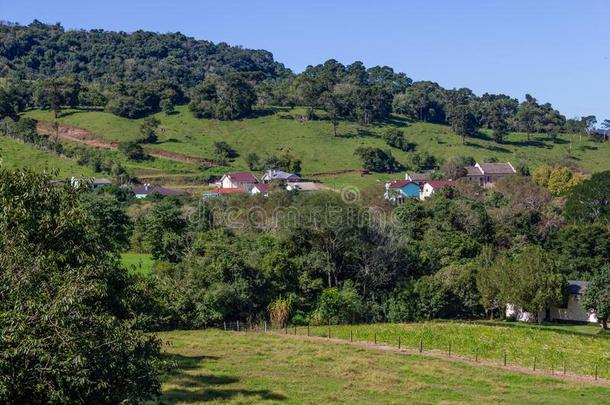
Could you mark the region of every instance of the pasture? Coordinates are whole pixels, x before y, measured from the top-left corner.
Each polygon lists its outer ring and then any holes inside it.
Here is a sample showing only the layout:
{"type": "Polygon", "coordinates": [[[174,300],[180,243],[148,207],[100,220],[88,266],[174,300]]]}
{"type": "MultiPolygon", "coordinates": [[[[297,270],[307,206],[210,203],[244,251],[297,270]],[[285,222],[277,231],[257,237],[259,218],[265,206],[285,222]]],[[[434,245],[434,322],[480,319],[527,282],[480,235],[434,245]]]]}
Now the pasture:
{"type": "Polygon", "coordinates": [[[315,342],[306,338],[274,334],[226,332],[217,330],[179,331],[159,333],[159,337],[166,342],[165,351],[168,360],[172,360],[177,367],[164,377],[162,387],[163,394],[158,402],[168,404],[227,403],[244,404],[273,403],[298,404],[302,403],[389,404],[407,403],[430,404],[442,402],[451,404],[492,403],[518,404],[525,403],[551,404],[592,403],[607,403],[610,393],[610,388],[568,381],[555,377],[527,374],[503,370],[498,367],[485,366],[433,357],[405,354],[320,340],[315,342]]]}
{"type": "MultiPolygon", "coordinates": [[[[415,152],[428,152],[442,161],[453,156],[471,156],[479,161],[494,158],[500,161],[524,162],[533,167],[543,162],[555,162],[569,157],[578,165],[591,172],[606,170],[610,165],[610,144],[603,144],[568,134],[560,134],[555,143],[545,135],[532,135],[531,141],[527,141],[527,135],[522,133],[510,133],[502,144],[494,142],[489,131],[483,130],[475,137],[470,137],[464,146],[460,138],[452,133],[448,126],[420,122],[412,123],[399,116],[385,122],[365,127],[349,122],[340,122],[338,132],[339,136],[333,136],[331,123],[324,119],[324,112],[319,112],[320,120],[304,122],[296,119],[304,110],[300,108],[277,108],[258,111],[257,117],[233,121],[194,118],[185,106],[179,106],[176,114],[167,115],[160,113],[155,115],[161,122],[158,143],[151,148],[207,159],[214,159],[213,146],[215,142],[225,141],[239,154],[227,167],[211,169],[194,166],[171,167],[171,172],[184,174],[203,173],[215,174],[219,171],[247,170],[246,157],[249,153],[256,153],[262,158],[271,155],[289,154],[302,161],[303,175],[318,178],[332,187],[340,188],[345,185],[369,186],[390,178],[402,177],[403,173],[390,175],[384,174],[362,177],[357,172],[328,174],[328,173],[361,169],[361,163],[354,154],[357,147],[367,146],[391,149],[394,156],[403,164],[409,164],[411,154],[388,146],[380,136],[389,128],[394,127],[403,130],[407,141],[415,144],[415,152]]],[[[86,129],[97,137],[112,141],[124,141],[138,139],[141,120],[131,120],[100,111],[66,110],[59,119],[61,123],[86,129]]],[[[30,110],[25,115],[44,121],[52,121],[52,112],[42,110],[30,110]]],[[[151,168],[162,174],[167,171],[160,163],[151,168]]],[[[145,169],[146,163],[134,165],[133,169],[145,169]]]]}
{"type": "MultiPolygon", "coordinates": [[[[331,337],[341,339],[349,340],[350,336],[355,341],[364,341],[393,346],[397,346],[399,336],[402,348],[418,349],[421,342],[424,351],[449,352],[450,346],[452,354],[473,358],[477,357],[503,365],[505,352],[507,364],[533,368],[535,358],[537,370],[553,370],[559,373],[563,372],[564,361],[567,373],[594,376],[596,365],[599,376],[610,379],[610,334],[601,334],[601,329],[594,325],[556,325],[542,326],[505,322],[475,322],[439,321],[430,322],[398,324],[336,325],[331,326],[331,337]]],[[[311,326],[308,332],[313,336],[327,337],[329,326],[311,326]]],[[[296,333],[307,334],[307,327],[298,327],[296,333]]],[[[292,328],[288,333],[294,333],[292,328]]]]}

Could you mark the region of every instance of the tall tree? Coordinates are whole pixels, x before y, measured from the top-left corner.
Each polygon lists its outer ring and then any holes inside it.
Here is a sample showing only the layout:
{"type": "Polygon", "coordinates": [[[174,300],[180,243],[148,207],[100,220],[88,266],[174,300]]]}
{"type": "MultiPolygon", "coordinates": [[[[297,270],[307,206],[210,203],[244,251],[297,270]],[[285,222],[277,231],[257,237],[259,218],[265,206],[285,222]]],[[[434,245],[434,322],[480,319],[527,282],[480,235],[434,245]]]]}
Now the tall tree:
{"type": "Polygon", "coordinates": [[[608,330],[608,322],[610,319],[610,263],[608,263],[597,272],[596,272],[586,288],[582,301],[582,305],[587,309],[595,312],[599,322],[604,330],[608,330]]]}
{"type": "Polygon", "coordinates": [[[462,144],[464,144],[466,137],[474,135],[477,129],[475,117],[467,105],[458,105],[449,109],[448,120],[454,133],[460,136],[462,140],[462,144]]]}
{"type": "Polygon", "coordinates": [[[0,203],[4,209],[0,214],[0,328],[0,403],[135,403],[145,401],[160,392],[160,340],[134,329],[125,306],[127,273],[119,266],[118,259],[92,228],[90,215],[80,207],[78,190],[68,183],[57,183],[49,174],[36,174],[28,171],[12,172],[1,170],[0,175],[0,203]]]}

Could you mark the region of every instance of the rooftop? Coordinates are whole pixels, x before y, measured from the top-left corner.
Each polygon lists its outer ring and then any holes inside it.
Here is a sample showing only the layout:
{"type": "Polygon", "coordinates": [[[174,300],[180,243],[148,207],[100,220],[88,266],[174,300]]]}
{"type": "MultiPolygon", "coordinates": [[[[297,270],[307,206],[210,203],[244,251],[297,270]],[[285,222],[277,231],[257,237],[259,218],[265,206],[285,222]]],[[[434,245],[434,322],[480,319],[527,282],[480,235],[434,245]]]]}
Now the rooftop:
{"type": "Polygon", "coordinates": [[[427,182],[432,188],[439,188],[445,186],[452,186],[453,184],[452,180],[432,180],[427,182]]]}
{"type": "Polygon", "coordinates": [[[249,172],[236,172],[234,173],[230,173],[226,175],[232,181],[246,183],[258,183],[258,180],[255,175],[249,172]]]}

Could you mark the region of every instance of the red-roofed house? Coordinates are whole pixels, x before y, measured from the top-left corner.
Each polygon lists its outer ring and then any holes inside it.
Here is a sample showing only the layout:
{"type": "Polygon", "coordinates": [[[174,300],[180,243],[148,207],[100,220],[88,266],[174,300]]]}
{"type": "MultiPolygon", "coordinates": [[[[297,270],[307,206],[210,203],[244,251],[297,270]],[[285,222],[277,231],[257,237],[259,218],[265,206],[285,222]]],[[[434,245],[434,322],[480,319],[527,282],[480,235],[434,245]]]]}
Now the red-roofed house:
{"type": "Polygon", "coordinates": [[[393,180],[385,183],[385,191],[384,198],[393,202],[400,203],[404,202],[404,197],[413,198],[420,198],[420,186],[415,182],[408,180],[393,180]]]}
{"type": "Polygon", "coordinates": [[[268,183],[258,183],[260,184],[256,184],[251,188],[250,193],[253,195],[260,194],[264,196],[267,196],[269,192],[270,188],[270,184],[268,183]]]}
{"type": "Polygon", "coordinates": [[[443,187],[450,187],[454,185],[452,180],[433,180],[426,182],[423,186],[422,191],[420,197],[422,200],[427,198],[431,196],[435,191],[443,187]]]}
{"type": "Polygon", "coordinates": [[[224,175],[221,179],[218,184],[219,188],[228,189],[233,188],[237,188],[242,189],[249,192],[251,190],[252,186],[259,183],[258,179],[252,173],[248,172],[237,172],[235,173],[229,173],[224,175]]]}

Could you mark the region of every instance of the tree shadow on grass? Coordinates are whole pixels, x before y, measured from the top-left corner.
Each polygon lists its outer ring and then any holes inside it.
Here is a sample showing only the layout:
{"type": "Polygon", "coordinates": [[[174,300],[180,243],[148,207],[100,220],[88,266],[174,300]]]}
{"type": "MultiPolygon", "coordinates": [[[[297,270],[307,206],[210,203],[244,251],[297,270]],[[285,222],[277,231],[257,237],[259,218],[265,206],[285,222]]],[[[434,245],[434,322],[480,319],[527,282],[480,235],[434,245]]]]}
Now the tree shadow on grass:
{"type": "Polygon", "coordinates": [[[239,377],[228,375],[198,375],[187,372],[200,369],[202,362],[214,362],[220,358],[213,356],[187,356],[174,354],[165,356],[168,361],[172,362],[175,366],[166,376],[166,380],[176,387],[164,390],[162,397],[156,402],[160,404],[193,403],[206,401],[227,400],[238,397],[254,397],[262,401],[280,401],[288,399],[283,395],[267,390],[252,390],[240,388],[231,388],[230,386],[240,381],[239,377]]]}

